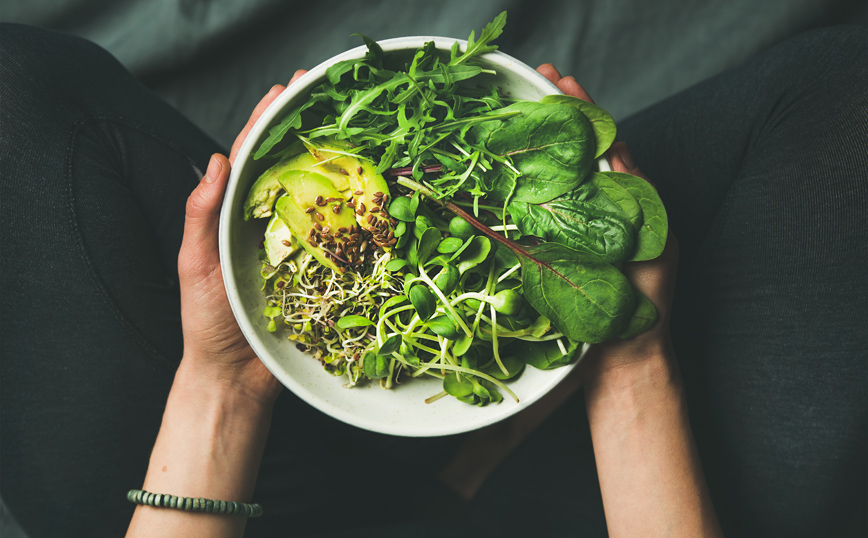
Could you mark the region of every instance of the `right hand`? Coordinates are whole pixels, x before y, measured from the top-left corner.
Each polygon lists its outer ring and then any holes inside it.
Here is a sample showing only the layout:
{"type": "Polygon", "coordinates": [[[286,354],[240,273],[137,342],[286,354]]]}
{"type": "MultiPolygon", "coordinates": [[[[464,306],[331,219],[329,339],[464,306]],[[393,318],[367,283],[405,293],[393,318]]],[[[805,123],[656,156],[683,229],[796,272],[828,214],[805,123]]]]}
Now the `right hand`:
{"type": "MultiPolygon", "coordinates": [[[[593,346],[579,369],[582,378],[589,379],[611,370],[636,364],[659,354],[670,355],[671,343],[669,332],[669,320],[678,260],[678,243],[670,230],[662,255],[653,260],[626,263],[622,270],[633,286],[651,300],[658,312],[658,321],[650,330],[628,340],[615,339],[593,346]]],[[[625,143],[617,140],[606,153],[614,171],[632,174],[652,183],[635,164],[625,143]]],[[[563,77],[552,64],[543,64],[537,70],[557,86],[564,93],[593,103],[593,99],[576,81],[572,76],[563,77]]]]}

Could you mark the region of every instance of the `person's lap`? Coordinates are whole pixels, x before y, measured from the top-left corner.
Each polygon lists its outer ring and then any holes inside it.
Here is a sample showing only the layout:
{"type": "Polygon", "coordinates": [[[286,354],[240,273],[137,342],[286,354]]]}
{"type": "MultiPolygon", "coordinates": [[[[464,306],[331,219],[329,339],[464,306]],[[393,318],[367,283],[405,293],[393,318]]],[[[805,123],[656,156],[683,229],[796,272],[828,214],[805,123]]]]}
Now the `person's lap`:
{"type": "MultiPolygon", "coordinates": [[[[819,31],[778,47],[747,66],[702,84],[622,123],[620,136],[661,192],[682,250],[673,328],[703,465],[725,530],[744,534],[814,534],[847,520],[866,499],[866,334],[860,323],[866,316],[864,270],[868,200],[866,193],[866,68],[855,54],[866,49],[865,29],[819,31]]],[[[132,512],[123,494],[141,482],[174,369],[182,353],[174,262],[182,231],[184,202],[216,144],[132,80],[107,54],[86,43],[46,32],[3,27],[3,136],[2,415],[2,494],[9,507],[32,536],[119,533],[132,512]]],[[[249,536],[291,529],[300,534],[346,530],[380,513],[382,525],[397,517],[427,519],[423,507],[448,493],[432,479],[436,466],[419,476],[418,454],[447,459],[459,439],[409,440],[361,432],[330,419],[285,393],[278,403],[256,495],[270,515],[249,525],[249,536]],[[365,462],[382,461],[386,474],[370,470],[365,462]]],[[[589,536],[606,533],[581,396],[577,394],[524,442],[483,487],[475,501],[438,525],[460,533],[514,530],[521,505],[529,517],[546,520],[551,534],[585,530],[589,536]],[[479,527],[481,513],[501,515],[496,527],[479,527]]]]}

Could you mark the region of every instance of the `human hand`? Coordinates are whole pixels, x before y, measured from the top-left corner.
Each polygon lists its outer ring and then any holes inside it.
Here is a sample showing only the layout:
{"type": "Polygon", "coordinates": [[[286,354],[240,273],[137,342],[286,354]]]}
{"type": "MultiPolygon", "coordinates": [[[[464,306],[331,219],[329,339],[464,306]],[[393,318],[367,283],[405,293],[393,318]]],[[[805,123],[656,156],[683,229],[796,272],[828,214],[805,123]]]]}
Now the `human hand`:
{"type": "MultiPolygon", "coordinates": [[[[615,339],[605,343],[593,346],[580,368],[580,376],[586,381],[610,370],[637,364],[654,357],[671,355],[671,344],[669,334],[669,319],[678,259],[678,243],[670,231],[663,253],[654,260],[626,263],[622,270],[635,288],[651,300],[658,312],[658,321],[650,330],[628,340],[615,339]]],[[[593,99],[572,76],[563,77],[552,64],[544,64],[537,69],[564,93],[593,103],[593,99]]],[[[614,171],[632,174],[651,182],[635,164],[625,143],[617,140],[606,153],[614,171]]]]}
{"type": "MultiPolygon", "coordinates": [[[[245,126],[234,142],[228,159],[220,154],[212,155],[205,176],[187,199],[184,234],[178,261],[184,346],[184,357],[180,369],[191,374],[190,378],[206,384],[214,384],[239,390],[254,400],[267,404],[272,403],[281,390],[281,385],[257,358],[244,337],[231,310],[224,286],[218,251],[218,225],[220,209],[232,165],[242,144],[255,123],[267,107],[285,90],[285,86],[278,84],[271,88],[255,108],[245,126]]],[[[297,71],[289,83],[293,82],[305,72],[297,71]]]]}

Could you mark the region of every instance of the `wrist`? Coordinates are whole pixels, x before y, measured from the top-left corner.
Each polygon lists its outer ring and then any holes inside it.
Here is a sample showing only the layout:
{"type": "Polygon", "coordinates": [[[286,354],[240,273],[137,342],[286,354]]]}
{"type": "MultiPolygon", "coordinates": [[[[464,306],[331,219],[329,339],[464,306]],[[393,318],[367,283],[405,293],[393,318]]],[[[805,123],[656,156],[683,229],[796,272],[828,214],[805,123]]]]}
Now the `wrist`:
{"type": "Polygon", "coordinates": [[[613,346],[604,345],[594,354],[589,357],[582,371],[582,380],[587,400],[606,398],[620,398],[625,394],[639,391],[680,389],[681,383],[680,374],[674,354],[666,342],[653,342],[643,346],[617,344],[613,346]]]}

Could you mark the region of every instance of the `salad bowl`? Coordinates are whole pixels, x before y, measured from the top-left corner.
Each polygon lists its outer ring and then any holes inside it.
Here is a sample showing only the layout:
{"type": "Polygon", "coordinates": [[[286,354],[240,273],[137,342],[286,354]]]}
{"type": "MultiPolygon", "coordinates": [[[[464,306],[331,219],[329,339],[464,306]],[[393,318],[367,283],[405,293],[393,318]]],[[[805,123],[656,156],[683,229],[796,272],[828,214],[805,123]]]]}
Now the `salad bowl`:
{"type": "MultiPolygon", "coordinates": [[[[338,55],[313,68],[286,89],[267,109],[252,128],[236,157],[220,215],[219,238],[220,259],[228,298],[241,330],[259,358],[280,382],[307,403],[331,417],[363,429],[397,436],[438,436],[462,433],[484,427],[516,414],[540,399],[569,375],[591,346],[585,344],[571,364],[556,369],[543,371],[527,367],[520,377],[508,385],[519,398],[518,403],[508,397],[499,403],[480,407],[466,404],[451,397],[428,403],[424,401],[442,390],[442,381],[425,375],[383,390],[376,382],[361,383],[351,388],[345,386],[345,378],[332,376],[310,355],[298,350],[296,344],[279,331],[270,333],[262,313],[266,305],[257,253],[265,227],[264,221],[245,221],[242,210],[248,190],[268,165],[253,159],[254,150],[267,138],[269,129],[279,123],[283,115],[306,99],[311,90],[325,80],[327,68],[337,62],[365,57],[367,49],[364,45],[338,55]]],[[[477,57],[477,64],[495,73],[483,75],[484,81],[511,98],[536,101],[546,95],[561,94],[559,89],[531,67],[498,50],[477,57]]],[[[387,58],[393,55],[410,59],[415,51],[429,41],[447,57],[452,46],[457,41],[462,50],[468,45],[466,41],[443,37],[418,36],[390,39],[378,42],[387,58]]],[[[611,170],[604,157],[596,163],[600,171],[611,170]]]]}

